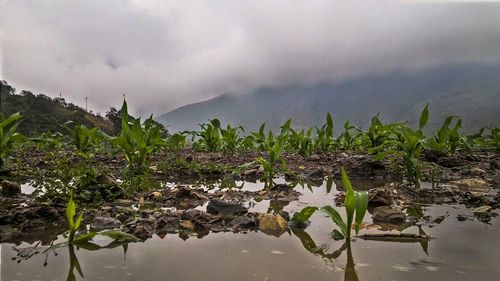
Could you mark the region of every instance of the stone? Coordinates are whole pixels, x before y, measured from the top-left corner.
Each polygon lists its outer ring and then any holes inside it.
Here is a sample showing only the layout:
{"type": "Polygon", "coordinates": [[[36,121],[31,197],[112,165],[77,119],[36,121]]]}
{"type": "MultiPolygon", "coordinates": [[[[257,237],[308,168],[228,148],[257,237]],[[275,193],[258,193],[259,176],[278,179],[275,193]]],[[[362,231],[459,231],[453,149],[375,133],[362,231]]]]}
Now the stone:
{"type": "Polygon", "coordinates": [[[288,228],[288,224],[286,220],[279,215],[265,214],[260,217],[259,225],[259,229],[263,232],[270,235],[279,236],[288,228]]]}
{"type": "Polygon", "coordinates": [[[133,235],[142,240],[145,240],[152,237],[153,232],[148,228],[143,225],[139,225],[135,227],[136,228],[132,231],[132,235],[133,235]]]}
{"type": "Polygon", "coordinates": [[[255,226],[255,221],[246,216],[241,216],[234,218],[229,224],[233,229],[237,229],[246,228],[250,227],[255,226]]]}
{"type": "Polygon", "coordinates": [[[473,208],[473,213],[476,214],[482,214],[489,213],[492,209],[492,207],[487,205],[483,205],[483,206],[478,207],[474,209],[473,208]]]}
{"type": "Polygon", "coordinates": [[[486,171],[482,169],[477,167],[473,167],[470,171],[472,175],[477,176],[482,176],[486,174],[486,171]]]}
{"type": "Polygon", "coordinates": [[[150,195],[152,198],[159,199],[163,196],[162,195],[160,192],[155,191],[155,192],[150,193],[150,195]]]}
{"type": "Polygon", "coordinates": [[[393,202],[392,195],[391,191],[389,189],[385,188],[377,188],[373,189],[369,189],[369,200],[368,204],[372,206],[391,206],[393,202]]]}
{"type": "Polygon", "coordinates": [[[406,214],[400,210],[398,209],[392,208],[388,206],[379,206],[381,207],[376,207],[373,212],[372,218],[374,222],[374,223],[381,222],[404,222],[406,219],[406,214]]]}
{"type": "Polygon", "coordinates": [[[316,181],[314,180],[319,180],[323,181],[324,176],[325,176],[324,172],[320,169],[315,169],[317,170],[314,170],[305,174],[304,177],[307,180],[316,181]]]}
{"type": "Polygon", "coordinates": [[[179,222],[179,226],[180,228],[188,230],[193,231],[195,227],[193,223],[189,220],[180,220],[179,222]]]}
{"type": "Polygon", "coordinates": [[[465,162],[460,156],[456,155],[452,155],[450,156],[442,157],[438,159],[437,164],[443,167],[452,168],[461,166],[465,165],[465,162]]]}
{"type": "Polygon", "coordinates": [[[101,174],[96,178],[96,182],[99,184],[108,185],[116,185],[117,183],[116,179],[112,176],[108,174],[101,174]]]}
{"type": "Polygon", "coordinates": [[[17,183],[5,180],[3,180],[0,184],[1,188],[1,192],[2,196],[7,197],[15,197],[21,194],[21,185],[20,185],[17,183]]]}
{"type": "Polygon", "coordinates": [[[111,229],[118,228],[121,226],[121,222],[119,220],[109,217],[96,216],[93,220],[91,224],[91,228],[94,230],[98,231],[106,229],[111,229]]]}
{"type": "MultiPolygon", "coordinates": [[[[350,178],[364,178],[362,179],[373,177],[381,178],[385,176],[387,172],[385,167],[383,163],[378,161],[373,161],[374,156],[370,155],[356,155],[341,160],[341,166],[345,167],[346,171],[350,178]]],[[[340,167],[336,173],[336,174],[340,175],[340,167]]]]}
{"type": "Polygon", "coordinates": [[[468,179],[464,179],[452,181],[448,182],[448,186],[449,184],[452,189],[457,189],[462,191],[483,192],[487,191],[489,187],[489,185],[485,180],[478,178],[470,178],[468,179]]]}
{"type": "Polygon", "coordinates": [[[492,159],[490,162],[490,169],[495,170],[500,170],[500,159],[492,159]]]}
{"type": "Polygon", "coordinates": [[[235,215],[247,213],[247,209],[241,205],[233,203],[230,203],[218,200],[211,200],[208,204],[206,209],[208,213],[213,214],[231,215],[235,215]]]}

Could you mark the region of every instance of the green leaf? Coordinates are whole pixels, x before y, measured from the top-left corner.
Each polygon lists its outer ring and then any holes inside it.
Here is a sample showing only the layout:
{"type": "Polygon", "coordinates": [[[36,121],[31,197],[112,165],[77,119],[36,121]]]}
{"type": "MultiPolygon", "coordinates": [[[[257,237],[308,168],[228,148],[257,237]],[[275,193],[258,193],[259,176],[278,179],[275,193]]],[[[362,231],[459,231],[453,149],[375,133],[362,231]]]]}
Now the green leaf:
{"type": "Polygon", "coordinates": [[[421,130],[425,127],[428,122],[429,118],[429,112],[428,108],[429,104],[428,102],[427,104],[423,110],[420,116],[419,125],[420,130],[421,130]]]}
{"type": "Polygon", "coordinates": [[[346,225],[340,215],[333,207],[329,206],[324,206],[320,208],[320,210],[327,214],[332,220],[341,230],[344,235],[347,236],[347,229],[346,225]]]}
{"type": "Polygon", "coordinates": [[[342,233],[335,229],[334,229],[332,233],[331,232],[331,237],[335,240],[337,241],[342,240],[346,237],[342,234],[342,233]]]}
{"type": "Polygon", "coordinates": [[[293,221],[301,223],[305,223],[318,209],[317,207],[312,206],[308,206],[297,212],[293,215],[292,220],[293,221]]]}
{"type": "Polygon", "coordinates": [[[71,230],[75,229],[74,228],[74,218],[76,211],[76,205],[73,199],[73,191],[70,191],[70,195],[69,200],[67,204],[66,211],[66,218],[71,230]]]}
{"type": "Polygon", "coordinates": [[[356,234],[358,234],[359,230],[359,228],[365,215],[368,206],[368,202],[369,198],[368,192],[364,191],[360,192],[355,192],[356,198],[356,204],[355,225],[356,234]]]}
{"type": "Polygon", "coordinates": [[[115,230],[104,230],[99,232],[96,234],[106,236],[112,239],[124,242],[126,241],[129,242],[137,242],[141,241],[141,240],[133,235],[121,231],[115,230]]]}

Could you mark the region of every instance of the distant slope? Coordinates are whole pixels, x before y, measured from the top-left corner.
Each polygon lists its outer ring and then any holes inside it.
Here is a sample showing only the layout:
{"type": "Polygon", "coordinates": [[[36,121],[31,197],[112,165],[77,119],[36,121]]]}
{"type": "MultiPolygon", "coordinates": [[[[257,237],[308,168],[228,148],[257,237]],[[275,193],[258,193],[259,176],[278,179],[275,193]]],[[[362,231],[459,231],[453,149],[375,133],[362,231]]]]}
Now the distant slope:
{"type": "Polygon", "coordinates": [[[408,121],[414,125],[421,110],[429,101],[431,117],[429,127],[434,128],[438,127],[446,116],[451,114],[461,116],[464,122],[464,130],[470,132],[484,126],[500,126],[500,65],[493,66],[477,65],[448,65],[416,71],[400,72],[386,75],[363,77],[335,84],[324,84],[308,87],[294,86],[278,89],[266,89],[240,96],[223,95],[210,100],[184,106],[158,117],[157,121],[164,123],[170,131],[175,131],[198,128],[198,124],[212,118],[219,118],[223,123],[230,122],[255,131],[262,122],[268,122],[269,128],[278,128],[287,118],[292,118],[295,127],[305,127],[322,123],[327,112],[332,112],[337,132],[341,130],[343,123],[348,120],[352,123],[366,127],[374,114],[380,111],[382,120],[391,121],[408,121]]]}
{"type": "Polygon", "coordinates": [[[0,81],[1,107],[1,114],[5,117],[17,112],[20,112],[24,117],[17,130],[26,135],[32,136],[42,132],[51,131],[53,132],[61,130],[61,125],[70,120],[78,124],[83,124],[89,127],[97,127],[109,134],[116,134],[116,129],[112,122],[103,117],[92,114],[79,107],[58,98],[53,99],[44,95],[35,95],[27,91],[23,91],[19,94],[15,94],[15,89],[9,85],[6,81],[0,81]]]}

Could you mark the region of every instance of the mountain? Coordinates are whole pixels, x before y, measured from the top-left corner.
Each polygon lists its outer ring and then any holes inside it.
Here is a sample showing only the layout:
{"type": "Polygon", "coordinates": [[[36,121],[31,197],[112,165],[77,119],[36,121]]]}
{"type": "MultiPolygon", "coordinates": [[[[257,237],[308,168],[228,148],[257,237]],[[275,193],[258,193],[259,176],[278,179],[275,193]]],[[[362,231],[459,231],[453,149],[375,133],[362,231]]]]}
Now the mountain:
{"type": "Polygon", "coordinates": [[[36,95],[28,91],[23,91],[19,94],[16,94],[16,90],[5,81],[0,81],[0,106],[1,114],[5,117],[17,112],[22,113],[23,119],[17,130],[28,136],[33,136],[39,133],[49,131],[54,132],[62,130],[61,125],[70,120],[78,124],[82,124],[88,127],[97,127],[109,134],[116,134],[117,130],[111,121],[103,117],[88,112],[74,104],[68,103],[62,98],[51,98],[42,94],[36,95]]]}
{"type": "Polygon", "coordinates": [[[471,132],[485,126],[500,126],[500,65],[461,64],[463,65],[447,65],[411,71],[403,71],[382,75],[365,76],[338,83],[327,83],[310,86],[300,86],[294,85],[282,88],[264,89],[242,95],[222,95],[206,101],[186,105],[158,117],[157,120],[165,125],[171,131],[176,131],[197,129],[199,124],[213,118],[219,118],[223,124],[242,125],[245,129],[256,130],[262,122],[267,122],[269,128],[276,129],[289,118],[292,118],[294,127],[299,128],[322,124],[328,111],[333,115],[337,134],[341,129],[345,121],[365,127],[369,124],[372,116],[380,112],[381,119],[388,122],[397,121],[407,121],[411,124],[416,124],[419,115],[425,104],[430,103],[430,119],[428,127],[433,129],[439,126],[447,115],[457,115],[463,119],[464,131],[471,132]]]}

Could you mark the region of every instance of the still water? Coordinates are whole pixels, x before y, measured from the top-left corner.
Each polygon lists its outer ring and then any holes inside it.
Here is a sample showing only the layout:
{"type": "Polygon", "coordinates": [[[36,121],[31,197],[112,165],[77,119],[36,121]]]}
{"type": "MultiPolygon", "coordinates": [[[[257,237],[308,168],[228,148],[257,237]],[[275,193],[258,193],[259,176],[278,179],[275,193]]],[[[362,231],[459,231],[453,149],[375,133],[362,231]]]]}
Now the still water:
{"type": "MultiPolygon", "coordinates": [[[[31,244],[14,245],[5,243],[1,245],[1,280],[65,280],[69,279],[84,280],[242,280],[262,281],[267,280],[315,280],[499,280],[500,272],[500,220],[494,217],[489,225],[473,219],[457,221],[458,214],[473,218],[472,211],[460,205],[446,206],[415,206],[421,216],[410,218],[420,226],[410,225],[402,232],[418,234],[420,230],[434,238],[427,243],[408,243],[369,241],[357,239],[348,244],[333,240],[329,235],[335,225],[319,212],[314,215],[308,228],[286,232],[278,237],[267,235],[261,232],[237,233],[212,233],[201,238],[192,235],[185,241],[176,234],[170,234],[162,238],[156,236],[141,243],[131,243],[126,248],[120,247],[95,251],[64,247],[48,253],[39,253],[25,259],[16,259],[18,251],[28,251],[31,244]],[[432,218],[444,218],[441,223],[434,222],[432,218]]],[[[302,194],[299,200],[288,204],[270,201],[246,202],[252,211],[270,212],[282,209],[292,213],[307,205],[321,206],[332,203],[336,190],[325,183],[318,187],[298,185],[294,188],[302,194]]],[[[260,183],[239,183],[240,188],[247,190],[258,190],[260,183]]],[[[96,244],[105,245],[111,241],[104,239],[96,239],[96,244]]],[[[368,212],[364,222],[371,223],[368,212]]]]}

